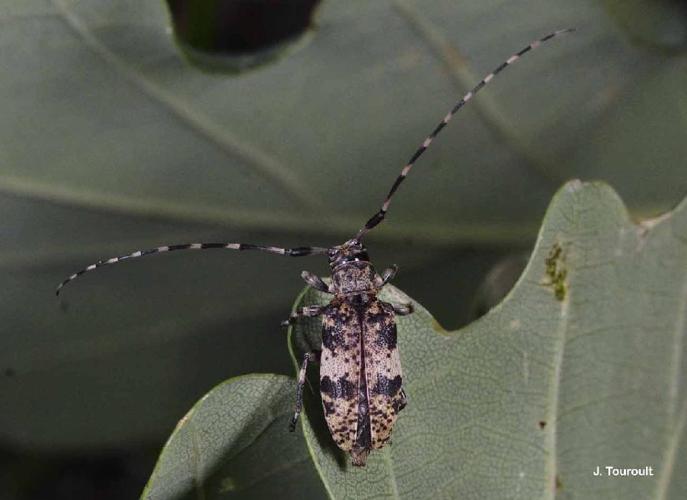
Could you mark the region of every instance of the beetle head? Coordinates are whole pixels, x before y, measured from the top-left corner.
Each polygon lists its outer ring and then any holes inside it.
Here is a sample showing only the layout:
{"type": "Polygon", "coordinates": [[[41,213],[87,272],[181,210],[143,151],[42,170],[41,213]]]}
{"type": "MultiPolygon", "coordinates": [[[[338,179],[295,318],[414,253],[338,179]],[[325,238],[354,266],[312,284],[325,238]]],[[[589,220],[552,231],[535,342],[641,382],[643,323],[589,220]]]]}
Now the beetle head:
{"type": "Polygon", "coordinates": [[[366,247],[356,239],[351,239],[341,245],[333,247],[328,251],[329,263],[332,270],[343,264],[356,261],[369,262],[369,256],[366,247]]]}

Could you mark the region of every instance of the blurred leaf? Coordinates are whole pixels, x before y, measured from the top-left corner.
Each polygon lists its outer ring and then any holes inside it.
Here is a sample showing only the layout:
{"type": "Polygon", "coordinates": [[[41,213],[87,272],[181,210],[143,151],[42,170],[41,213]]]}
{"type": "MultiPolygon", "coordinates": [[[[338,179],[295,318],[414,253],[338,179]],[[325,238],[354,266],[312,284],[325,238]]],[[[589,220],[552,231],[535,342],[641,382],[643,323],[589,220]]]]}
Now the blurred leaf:
{"type": "MultiPolygon", "coordinates": [[[[64,310],[51,300],[54,285],[72,272],[96,260],[139,248],[201,239],[251,241],[288,245],[333,244],[350,235],[377,207],[401,165],[456,98],[514,50],[550,30],[572,25],[580,30],[525,59],[471,103],[433,146],[399,194],[387,223],[370,240],[376,261],[398,263],[416,279],[404,285],[413,295],[444,270],[445,245],[522,245],[530,240],[552,191],[568,176],[604,177],[617,186],[635,213],[654,212],[676,201],[685,191],[685,58],[678,52],[660,56],[630,42],[609,17],[602,2],[472,1],[322,2],[309,43],[272,64],[234,76],[206,74],[186,64],[175,43],[163,1],[113,0],[25,0],[0,4],[0,95],[3,105],[0,121],[0,265],[2,269],[0,363],[0,388],[4,404],[0,417],[0,440],[15,446],[55,450],[129,446],[133,442],[156,440],[207,387],[238,372],[289,370],[277,324],[300,285],[297,274],[305,264],[255,255],[166,256],[92,274],[68,291],[64,310]]],[[[439,289],[427,304],[456,301],[439,289]]],[[[325,273],[325,261],[305,265],[325,273]]]]}
{"type": "MultiPolygon", "coordinates": [[[[467,496],[478,498],[685,498],[687,470],[685,431],[687,416],[687,390],[685,309],[687,304],[687,200],[675,212],[637,226],[631,223],[618,196],[605,185],[570,183],[558,193],[546,215],[535,251],[516,287],[498,307],[462,331],[445,332],[421,305],[411,317],[397,318],[408,405],[399,418],[391,446],[372,454],[366,468],[356,470],[328,436],[318,394],[311,394],[302,425],[318,471],[332,498],[457,498],[467,496]],[[652,467],[655,475],[635,480],[592,476],[596,466],[652,467]]],[[[319,343],[317,330],[311,326],[294,332],[295,363],[301,352],[319,343]]],[[[391,302],[405,302],[411,299],[391,286],[381,296],[391,302]]],[[[310,290],[296,305],[327,302],[325,297],[310,290]]]]}
{"type": "Polygon", "coordinates": [[[293,412],[293,397],[295,393],[295,383],[286,377],[274,375],[250,375],[233,379],[219,385],[200,400],[180,422],[161,453],[158,463],[142,495],[143,499],[252,498],[323,498],[323,489],[311,462],[301,434],[287,432],[288,424],[293,412]]]}
{"type": "MultiPolygon", "coordinates": [[[[454,2],[436,1],[420,9],[414,2],[324,4],[319,13],[319,31],[309,45],[285,61],[231,78],[200,74],[182,63],[170,38],[163,2],[31,0],[36,12],[26,14],[27,6],[5,6],[2,42],[9,50],[2,65],[13,68],[0,90],[9,97],[2,122],[4,190],[87,207],[275,230],[307,228],[339,237],[352,231],[371,213],[407,156],[463,90],[531,38],[562,25],[577,25],[581,32],[562,39],[524,61],[467,108],[464,115],[423,160],[425,173],[407,191],[384,233],[447,240],[519,238],[521,232],[503,236],[505,222],[525,224],[524,231],[531,232],[547,199],[561,180],[576,172],[569,152],[579,148],[578,135],[595,131],[599,117],[621,107],[626,84],[641,88],[645,80],[686,63],[683,57],[659,59],[624,45],[605,29],[601,6],[553,1],[536,19],[493,1],[465,5],[457,12],[454,2]],[[417,194],[447,192],[444,186],[455,186],[452,196],[435,197],[423,211],[417,194]],[[311,210],[315,207],[326,208],[327,218],[311,210]],[[460,175],[447,166],[460,162],[460,175]],[[464,214],[457,227],[454,214],[464,214]],[[519,201],[512,193],[528,193],[519,201]],[[523,83],[537,87],[527,93],[523,83]]],[[[652,210],[687,187],[675,161],[653,176],[657,189],[634,201],[639,210],[652,210]]],[[[656,106],[685,99],[681,75],[674,75],[662,95],[651,94],[656,106]]],[[[624,191],[628,166],[615,162],[607,169],[624,191]]],[[[680,159],[683,145],[667,149],[680,159]]],[[[584,162],[583,169],[596,169],[596,162],[584,162]]]]}

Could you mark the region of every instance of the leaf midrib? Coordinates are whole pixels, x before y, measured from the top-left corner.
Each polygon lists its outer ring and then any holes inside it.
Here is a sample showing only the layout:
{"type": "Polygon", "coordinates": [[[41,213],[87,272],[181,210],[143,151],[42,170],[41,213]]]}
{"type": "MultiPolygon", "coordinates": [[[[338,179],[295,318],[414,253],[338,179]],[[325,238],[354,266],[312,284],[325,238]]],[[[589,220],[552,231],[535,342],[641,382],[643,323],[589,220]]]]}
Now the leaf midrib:
{"type": "Polygon", "coordinates": [[[558,345],[555,347],[554,369],[550,383],[550,391],[549,395],[550,405],[547,414],[547,440],[549,443],[545,466],[545,473],[546,481],[544,485],[545,490],[542,497],[553,499],[557,497],[556,482],[556,478],[558,467],[557,444],[557,434],[560,400],[560,388],[562,377],[565,348],[568,328],[569,314],[570,293],[569,292],[561,304],[559,328],[557,330],[558,345]]]}
{"type": "Polygon", "coordinates": [[[676,414],[679,397],[679,393],[682,365],[683,346],[685,333],[687,310],[687,272],[685,272],[681,289],[678,299],[680,303],[674,335],[674,347],[669,374],[669,402],[670,406],[668,416],[672,430],[668,437],[668,446],[664,454],[663,465],[660,469],[657,484],[655,497],[659,500],[667,499],[668,488],[674,469],[677,450],[682,438],[687,419],[687,398],[684,402],[680,413],[676,414]]]}
{"type": "MultiPolygon", "coordinates": [[[[118,194],[114,195],[108,193],[40,183],[4,175],[0,179],[0,191],[11,195],[71,206],[76,206],[132,216],[155,217],[164,220],[210,224],[229,225],[233,228],[304,233],[304,220],[301,214],[281,212],[276,218],[274,212],[261,212],[230,207],[216,207],[200,205],[186,206],[177,201],[151,200],[118,194]]],[[[435,247],[443,247],[457,243],[494,244],[522,244],[528,242],[536,233],[536,224],[526,222],[512,223],[470,223],[438,224],[429,222],[408,222],[388,226],[381,232],[375,233],[374,238],[381,241],[401,241],[405,243],[408,238],[435,247]]],[[[339,237],[350,236],[358,225],[359,218],[354,219],[346,214],[333,214],[325,218],[319,217],[308,221],[308,232],[339,237]]]]}

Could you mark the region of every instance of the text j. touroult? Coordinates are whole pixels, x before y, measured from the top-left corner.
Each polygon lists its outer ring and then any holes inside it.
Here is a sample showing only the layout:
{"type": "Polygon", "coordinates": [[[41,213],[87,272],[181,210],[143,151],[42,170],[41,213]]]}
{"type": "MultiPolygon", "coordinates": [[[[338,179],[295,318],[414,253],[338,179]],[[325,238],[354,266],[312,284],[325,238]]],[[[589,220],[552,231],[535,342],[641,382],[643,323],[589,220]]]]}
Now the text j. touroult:
{"type": "Polygon", "coordinates": [[[642,476],[654,476],[654,470],[652,466],[647,466],[639,468],[630,468],[610,466],[597,466],[592,474],[595,476],[605,476],[612,477],[633,476],[637,477],[642,476]]]}

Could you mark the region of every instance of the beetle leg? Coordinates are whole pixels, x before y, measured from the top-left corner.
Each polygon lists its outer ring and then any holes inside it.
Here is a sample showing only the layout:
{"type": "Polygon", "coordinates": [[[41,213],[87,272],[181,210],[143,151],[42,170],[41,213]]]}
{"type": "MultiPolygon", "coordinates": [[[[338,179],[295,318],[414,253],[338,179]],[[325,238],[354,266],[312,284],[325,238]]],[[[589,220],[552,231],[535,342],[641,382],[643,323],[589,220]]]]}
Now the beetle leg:
{"type": "Polygon", "coordinates": [[[402,316],[408,315],[413,313],[414,309],[412,304],[410,303],[406,303],[408,304],[392,304],[392,306],[394,310],[397,315],[402,316]]]}
{"type": "Polygon", "coordinates": [[[303,390],[306,380],[306,372],[309,361],[316,360],[318,353],[313,351],[305,354],[303,360],[299,373],[297,383],[296,398],[295,411],[289,425],[289,429],[291,432],[295,431],[297,421],[302,410],[303,402],[303,390]]]}
{"type": "Polygon", "coordinates": [[[376,283],[378,288],[381,288],[387,284],[390,280],[394,278],[394,277],[398,271],[398,266],[394,264],[388,268],[384,269],[381,275],[376,275],[376,283]]]}
{"type": "Polygon", "coordinates": [[[326,306],[321,306],[313,305],[311,306],[306,306],[298,309],[290,315],[288,319],[281,322],[281,326],[287,326],[295,324],[298,318],[303,317],[316,317],[322,314],[326,306]]]}
{"type": "Polygon", "coordinates": [[[399,406],[397,412],[399,412],[406,407],[407,403],[407,397],[405,392],[402,388],[400,392],[401,401],[400,399],[399,406]]]}
{"type": "Polygon", "coordinates": [[[301,276],[304,281],[310,286],[322,292],[327,293],[332,293],[329,288],[329,287],[321,278],[314,274],[307,271],[302,271],[301,276]]]}

